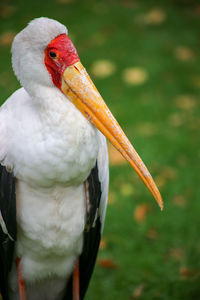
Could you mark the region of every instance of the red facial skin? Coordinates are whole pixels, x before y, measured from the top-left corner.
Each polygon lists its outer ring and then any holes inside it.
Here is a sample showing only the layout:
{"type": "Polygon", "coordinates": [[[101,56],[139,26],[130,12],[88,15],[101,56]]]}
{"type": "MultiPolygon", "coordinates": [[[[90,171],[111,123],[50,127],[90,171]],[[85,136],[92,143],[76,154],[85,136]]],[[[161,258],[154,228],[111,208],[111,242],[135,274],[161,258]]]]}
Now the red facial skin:
{"type": "Polygon", "coordinates": [[[58,36],[50,42],[45,50],[45,58],[44,60],[46,67],[52,78],[53,83],[60,89],[61,89],[61,83],[62,85],[61,76],[66,68],[67,67],[79,61],[79,58],[76,49],[73,44],[72,42],[66,34],[61,34],[58,36]],[[55,54],[56,52],[56,57],[54,58],[49,55],[52,50],[55,54]]]}

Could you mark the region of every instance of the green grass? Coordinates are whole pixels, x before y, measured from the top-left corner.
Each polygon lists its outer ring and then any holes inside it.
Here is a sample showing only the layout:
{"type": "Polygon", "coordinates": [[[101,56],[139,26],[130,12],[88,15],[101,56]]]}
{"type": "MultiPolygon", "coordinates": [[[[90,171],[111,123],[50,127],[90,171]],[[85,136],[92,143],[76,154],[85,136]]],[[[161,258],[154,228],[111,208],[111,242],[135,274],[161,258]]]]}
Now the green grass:
{"type": "MultiPolygon", "coordinates": [[[[184,300],[200,299],[200,216],[200,198],[199,177],[200,142],[199,138],[200,116],[200,66],[199,45],[200,7],[197,1],[182,0],[170,1],[135,0],[115,1],[72,0],[65,4],[53,0],[45,1],[2,0],[0,6],[1,13],[0,34],[9,31],[19,32],[30,19],[44,15],[56,19],[67,25],[72,38],[78,50],[81,60],[90,73],[95,60],[106,59],[116,64],[116,73],[104,78],[92,77],[98,89],[148,167],[159,186],[165,203],[165,208],[162,214],[145,188],[127,164],[110,166],[110,190],[115,201],[108,206],[104,232],[105,248],[99,251],[99,259],[109,259],[116,264],[117,268],[103,268],[97,264],[87,295],[86,300],[97,300],[134,299],[133,291],[142,285],[139,299],[184,300]],[[123,70],[129,67],[143,68],[148,74],[147,80],[141,85],[128,85],[122,78],[123,70]],[[135,210],[142,202],[150,206],[150,211],[141,223],[136,222],[133,216],[135,210]],[[144,22],[144,16],[157,7],[161,13],[161,21],[154,15],[154,21],[144,22]],[[11,14],[4,12],[9,5],[11,14]],[[125,184],[129,189],[127,193],[123,188],[125,184]],[[149,235],[150,230],[155,232],[155,236],[149,235]]],[[[19,85],[12,71],[10,59],[10,46],[0,46],[0,101],[3,102],[19,85]]]]}

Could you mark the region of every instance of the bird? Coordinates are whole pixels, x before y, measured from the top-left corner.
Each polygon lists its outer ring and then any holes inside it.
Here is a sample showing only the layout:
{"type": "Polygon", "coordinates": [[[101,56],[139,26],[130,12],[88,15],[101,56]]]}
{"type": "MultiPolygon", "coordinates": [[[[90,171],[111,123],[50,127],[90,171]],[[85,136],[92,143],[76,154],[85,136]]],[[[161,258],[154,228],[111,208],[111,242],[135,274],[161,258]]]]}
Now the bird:
{"type": "Polygon", "coordinates": [[[143,181],[159,205],[163,210],[163,202],[158,189],[149,172],[102,98],[81,62],[76,49],[68,35],[67,27],[56,20],[43,17],[32,19],[26,27],[15,36],[12,46],[12,64],[14,73],[22,85],[4,103],[0,108],[0,271],[0,290],[3,300],[35,300],[39,299],[54,300],[75,300],[84,299],[94,267],[104,224],[108,193],[109,180],[107,138],[132,166],[143,181]]]}

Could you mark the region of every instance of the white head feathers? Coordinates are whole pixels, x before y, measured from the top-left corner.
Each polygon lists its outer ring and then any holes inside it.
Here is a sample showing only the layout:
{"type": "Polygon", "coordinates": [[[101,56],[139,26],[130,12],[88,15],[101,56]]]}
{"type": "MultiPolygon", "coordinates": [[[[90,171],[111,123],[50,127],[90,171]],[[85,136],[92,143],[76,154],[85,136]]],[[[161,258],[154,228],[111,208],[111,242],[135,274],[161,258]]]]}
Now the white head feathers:
{"type": "Polygon", "coordinates": [[[68,32],[66,27],[57,21],[49,18],[42,17],[33,20],[29,23],[27,27],[17,34],[13,42],[12,47],[12,63],[15,74],[20,81],[23,87],[30,92],[30,84],[32,87],[36,84],[40,84],[48,86],[53,86],[51,78],[44,64],[44,51],[47,46],[54,38],[63,33],[67,34],[68,32]]]}

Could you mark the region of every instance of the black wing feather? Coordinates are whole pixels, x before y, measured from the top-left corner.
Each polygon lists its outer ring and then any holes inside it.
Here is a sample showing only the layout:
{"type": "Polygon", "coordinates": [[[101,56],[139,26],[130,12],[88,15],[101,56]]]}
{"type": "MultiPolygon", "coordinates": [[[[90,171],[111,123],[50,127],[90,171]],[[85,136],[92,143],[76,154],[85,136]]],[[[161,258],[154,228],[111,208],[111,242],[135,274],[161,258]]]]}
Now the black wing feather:
{"type": "Polygon", "coordinates": [[[2,216],[8,232],[10,236],[14,239],[12,241],[7,234],[5,234],[0,225],[0,291],[2,295],[4,300],[8,300],[8,275],[11,269],[13,260],[14,246],[14,240],[16,240],[16,204],[15,183],[15,179],[12,173],[8,172],[4,166],[0,165],[0,208],[2,216]]]}

